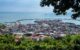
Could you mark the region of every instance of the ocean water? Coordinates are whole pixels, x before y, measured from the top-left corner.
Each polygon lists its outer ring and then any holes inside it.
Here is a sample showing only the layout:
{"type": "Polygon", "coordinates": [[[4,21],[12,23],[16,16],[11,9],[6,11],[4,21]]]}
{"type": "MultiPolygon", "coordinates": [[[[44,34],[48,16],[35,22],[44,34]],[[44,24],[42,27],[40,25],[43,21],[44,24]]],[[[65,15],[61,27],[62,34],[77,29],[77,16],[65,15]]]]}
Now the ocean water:
{"type": "Polygon", "coordinates": [[[60,19],[64,21],[65,22],[69,22],[73,23],[80,24],[80,21],[71,19],[70,15],[72,15],[68,13],[67,15],[58,15],[58,16],[53,13],[48,13],[34,12],[0,12],[0,23],[4,23],[15,22],[18,20],[23,24],[32,23],[34,23],[34,20],[46,19],[44,20],[48,19],[46,20],[51,19],[51,20],[56,19],[60,19]],[[25,21],[25,19],[26,19],[26,20],[25,21]]]}

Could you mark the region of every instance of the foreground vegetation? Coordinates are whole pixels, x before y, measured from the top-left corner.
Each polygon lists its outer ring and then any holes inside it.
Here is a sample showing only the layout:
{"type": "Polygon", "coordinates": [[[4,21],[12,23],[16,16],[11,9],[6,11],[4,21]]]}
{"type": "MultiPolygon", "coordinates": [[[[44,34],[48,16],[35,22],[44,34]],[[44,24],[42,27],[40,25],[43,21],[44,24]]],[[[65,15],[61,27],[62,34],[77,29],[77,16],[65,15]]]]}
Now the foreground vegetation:
{"type": "Polygon", "coordinates": [[[18,43],[14,41],[15,39],[14,35],[10,35],[6,34],[8,35],[0,35],[0,50],[80,50],[80,35],[66,35],[68,36],[61,38],[63,39],[53,39],[49,37],[45,39],[42,41],[35,41],[28,38],[23,37],[23,38],[19,40],[22,42],[18,43]]]}

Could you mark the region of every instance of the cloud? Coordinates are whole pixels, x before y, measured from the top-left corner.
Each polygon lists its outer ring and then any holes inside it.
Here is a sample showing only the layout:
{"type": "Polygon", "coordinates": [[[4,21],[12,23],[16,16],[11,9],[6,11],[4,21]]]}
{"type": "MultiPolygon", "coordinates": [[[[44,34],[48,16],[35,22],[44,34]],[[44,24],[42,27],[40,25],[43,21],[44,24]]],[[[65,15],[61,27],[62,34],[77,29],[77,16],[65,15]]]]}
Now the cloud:
{"type": "Polygon", "coordinates": [[[32,12],[30,11],[35,12],[43,12],[47,11],[50,12],[51,11],[50,8],[44,7],[45,8],[40,7],[40,1],[42,0],[0,0],[0,11],[6,11],[10,12],[8,11],[15,12],[21,12],[19,11],[24,12],[30,12],[28,11],[32,12]]]}

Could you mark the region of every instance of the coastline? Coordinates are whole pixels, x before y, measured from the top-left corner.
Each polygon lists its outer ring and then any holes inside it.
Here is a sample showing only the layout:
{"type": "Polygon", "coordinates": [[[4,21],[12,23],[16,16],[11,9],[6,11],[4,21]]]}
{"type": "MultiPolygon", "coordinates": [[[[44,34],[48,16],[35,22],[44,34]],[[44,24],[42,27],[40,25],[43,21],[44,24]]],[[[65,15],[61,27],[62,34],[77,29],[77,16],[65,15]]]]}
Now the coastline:
{"type": "Polygon", "coordinates": [[[20,19],[15,21],[9,22],[0,22],[0,23],[9,24],[19,22],[21,22],[21,24],[34,24],[34,21],[47,20],[62,20],[62,22],[73,23],[77,25],[80,25],[80,20],[67,19],[61,19],[57,18],[55,19],[47,18],[45,19],[20,19]]]}

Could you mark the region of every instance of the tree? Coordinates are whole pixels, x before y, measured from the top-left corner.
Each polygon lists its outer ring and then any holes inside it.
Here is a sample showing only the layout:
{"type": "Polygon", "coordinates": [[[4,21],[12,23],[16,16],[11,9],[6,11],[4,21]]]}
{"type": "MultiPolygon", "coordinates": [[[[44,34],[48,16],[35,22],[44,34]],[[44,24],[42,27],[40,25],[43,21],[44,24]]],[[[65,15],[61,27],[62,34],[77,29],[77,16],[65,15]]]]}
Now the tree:
{"type": "Polygon", "coordinates": [[[64,15],[68,12],[65,12],[71,8],[72,9],[71,12],[73,12],[72,16],[70,16],[74,19],[77,19],[75,18],[80,17],[80,0],[41,0],[41,4],[40,2],[41,7],[47,6],[51,6],[50,5],[54,7],[53,12],[57,14],[55,15],[59,15],[62,14],[64,15]]]}

